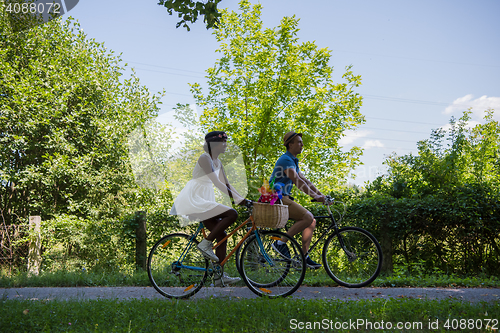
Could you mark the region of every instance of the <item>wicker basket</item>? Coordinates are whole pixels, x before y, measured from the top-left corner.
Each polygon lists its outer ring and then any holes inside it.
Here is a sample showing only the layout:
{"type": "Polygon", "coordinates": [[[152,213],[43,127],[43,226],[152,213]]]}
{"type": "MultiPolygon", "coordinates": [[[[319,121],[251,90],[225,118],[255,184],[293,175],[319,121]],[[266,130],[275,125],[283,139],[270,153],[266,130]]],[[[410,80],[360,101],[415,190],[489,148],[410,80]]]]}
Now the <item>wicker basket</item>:
{"type": "Polygon", "coordinates": [[[253,216],[255,223],[257,227],[270,228],[283,228],[286,224],[288,220],[289,216],[288,207],[287,205],[279,204],[275,203],[273,206],[268,203],[253,202],[253,216]]]}

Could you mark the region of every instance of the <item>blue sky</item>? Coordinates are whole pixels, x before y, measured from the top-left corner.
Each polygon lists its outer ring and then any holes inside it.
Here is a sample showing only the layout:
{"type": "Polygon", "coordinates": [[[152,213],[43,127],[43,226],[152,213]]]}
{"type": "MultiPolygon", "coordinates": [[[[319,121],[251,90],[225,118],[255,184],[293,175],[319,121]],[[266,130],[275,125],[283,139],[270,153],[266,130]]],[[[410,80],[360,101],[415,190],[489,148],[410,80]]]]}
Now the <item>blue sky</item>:
{"type": "MultiPolygon", "coordinates": [[[[363,85],[357,90],[364,98],[361,110],[367,120],[355,133],[349,133],[342,141],[346,148],[356,145],[365,148],[361,160],[365,164],[356,170],[358,177],[350,182],[361,185],[385,170],[382,164],[384,157],[394,152],[400,155],[416,153],[416,141],[429,138],[431,130],[447,124],[451,116],[459,117],[470,106],[475,112],[472,121],[481,121],[484,110],[489,107],[496,109],[495,118],[500,121],[500,4],[499,0],[455,1],[433,0],[406,1],[330,0],[260,0],[263,7],[262,19],[266,27],[276,27],[282,17],[295,15],[300,21],[299,41],[313,41],[319,46],[328,48],[332,51],[331,63],[339,80],[346,66],[353,65],[353,72],[362,76],[363,85]]],[[[190,33],[183,28],[175,28],[178,17],[168,15],[163,7],[158,6],[156,0],[82,0],[69,14],[78,20],[88,37],[104,43],[110,49],[122,54],[122,59],[135,69],[142,83],[153,91],[166,90],[159,121],[173,122],[171,108],[177,103],[194,103],[187,83],[204,83],[204,71],[213,65],[219,56],[215,52],[218,46],[210,30],[206,30],[202,21],[192,24],[190,33]]],[[[219,6],[237,10],[237,0],[222,0],[219,6]]]]}

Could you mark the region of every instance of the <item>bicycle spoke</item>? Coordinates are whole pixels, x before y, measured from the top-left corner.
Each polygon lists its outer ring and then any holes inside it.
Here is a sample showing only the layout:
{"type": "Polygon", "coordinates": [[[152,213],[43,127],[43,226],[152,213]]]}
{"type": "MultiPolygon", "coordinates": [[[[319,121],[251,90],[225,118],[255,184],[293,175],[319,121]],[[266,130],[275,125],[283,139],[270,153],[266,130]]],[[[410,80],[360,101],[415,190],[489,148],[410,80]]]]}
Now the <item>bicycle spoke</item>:
{"type": "Polygon", "coordinates": [[[174,298],[185,298],[195,294],[202,287],[207,275],[208,266],[208,262],[196,248],[197,240],[190,242],[191,236],[183,234],[172,234],[164,237],[158,242],[153,247],[148,258],[148,276],[154,288],[164,296],[174,298]]]}
{"type": "Polygon", "coordinates": [[[350,287],[360,287],[365,286],[372,282],[378,275],[380,271],[382,260],[382,254],[380,246],[374,237],[370,233],[360,228],[350,227],[339,230],[341,239],[343,244],[342,245],[336,232],[328,238],[323,249],[323,260],[327,273],[338,283],[343,286],[350,287]]]}
{"type": "Polygon", "coordinates": [[[247,243],[241,252],[240,264],[242,275],[247,286],[255,293],[260,296],[277,297],[290,295],[299,287],[303,280],[305,272],[305,266],[304,257],[299,246],[291,237],[287,243],[290,257],[285,257],[274,249],[272,245],[275,241],[287,236],[281,232],[273,231],[265,231],[259,233],[259,239],[254,237],[247,243]]]}

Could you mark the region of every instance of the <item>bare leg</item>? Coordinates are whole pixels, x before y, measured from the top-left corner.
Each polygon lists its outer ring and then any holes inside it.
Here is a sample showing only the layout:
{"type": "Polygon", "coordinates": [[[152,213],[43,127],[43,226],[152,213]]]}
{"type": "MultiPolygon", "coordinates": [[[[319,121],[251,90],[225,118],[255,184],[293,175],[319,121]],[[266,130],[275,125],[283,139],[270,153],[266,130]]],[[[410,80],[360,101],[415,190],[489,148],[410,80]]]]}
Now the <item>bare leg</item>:
{"type": "Polygon", "coordinates": [[[316,225],[316,221],[314,218],[313,221],[307,228],[302,231],[302,249],[304,254],[308,253],[309,248],[316,225]]]}
{"type": "MultiPolygon", "coordinates": [[[[203,221],[203,222],[207,229],[211,231],[210,235],[208,236],[207,236],[207,240],[211,240],[208,237],[215,237],[215,239],[216,243],[220,242],[227,235],[225,231],[220,232],[216,234],[213,230],[217,227],[218,224],[220,224],[220,219],[217,220],[219,221],[215,221],[211,219],[212,220],[207,220],[203,221]]],[[[216,256],[219,258],[219,263],[223,261],[225,259],[227,250],[227,241],[217,247],[215,251],[216,256]]]]}
{"type": "MultiPolygon", "coordinates": [[[[292,237],[298,233],[302,232],[302,249],[305,254],[308,251],[316,224],[316,222],[312,214],[309,212],[303,216],[301,220],[296,221],[293,225],[288,231],[287,234],[292,237]]],[[[281,241],[286,241],[285,239],[281,241]]]]}
{"type": "MultiPolygon", "coordinates": [[[[205,226],[211,231],[209,235],[205,238],[212,242],[215,240],[219,243],[226,236],[225,229],[235,222],[238,216],[237,212],[235,210],[225,206],[222,207],[226,207],[227,210],[218,215],[206,220],[202,221],[205,226]]],[[[226,256],[227,242],[225,242],[216,249],[216,255],[219,259],[219,262],[222,262],[226,256]]]]}

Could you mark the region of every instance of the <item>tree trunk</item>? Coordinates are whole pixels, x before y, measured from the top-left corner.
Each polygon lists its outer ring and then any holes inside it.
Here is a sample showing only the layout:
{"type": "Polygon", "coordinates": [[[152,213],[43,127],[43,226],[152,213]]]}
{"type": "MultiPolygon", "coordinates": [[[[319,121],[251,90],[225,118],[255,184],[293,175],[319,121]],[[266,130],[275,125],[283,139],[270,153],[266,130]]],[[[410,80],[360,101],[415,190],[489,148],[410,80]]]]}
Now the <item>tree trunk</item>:
{"type": "Polygon", "coordinates": [[[28,273],[31,274],[38,275],[41,265],[41,236],[40,232],[41,222],[41,216],[29,216],[29,223],[31,239],[29,244],[28,265],[28,273]]]}
{"type": "Polygon", "coordinates": [[[146,211],[137,211],[136,214],[136,220],[138,224],[136,231],[136,269],[146,270],[147,246],[146,222],[146,211]]]}
{"type": "Polygon", "coordinates": [[[393,255],[392,240],[388,224],[389,222],[388,218],[384,218],[381,222],[380,231],[380,238],[379,240],[381,247],[383,255],[383,259],[382,263],[381,272],[384,275],[393,275],[393,268],[392,253],[393,255]]]}

